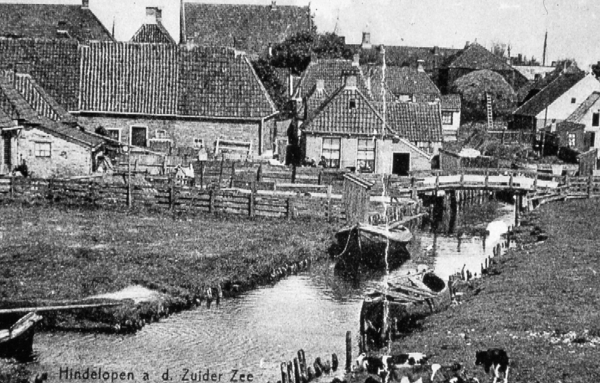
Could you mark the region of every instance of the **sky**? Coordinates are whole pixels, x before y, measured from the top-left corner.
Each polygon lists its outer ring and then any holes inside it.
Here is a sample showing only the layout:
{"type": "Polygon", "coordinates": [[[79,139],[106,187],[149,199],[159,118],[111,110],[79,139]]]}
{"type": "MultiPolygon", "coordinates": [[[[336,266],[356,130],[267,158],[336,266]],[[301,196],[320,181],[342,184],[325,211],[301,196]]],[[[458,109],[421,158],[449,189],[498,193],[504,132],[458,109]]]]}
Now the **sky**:
{"type": "MultiPolygon", "coordinates": [[[[589,70],[590,65],[600,61],[600,0],[310,0],[277,0],[277,4],[305,6],[309,3],[319,32],[335,32],[346,37],[346,43],[360,43],[364,31],[370,32],[372,44],[447,47],[462,48],[467,41],[475,41],[488,48],[494,43],[510,44],[512,57],[520,53],[530,58],[535,57],[541,62],[545,32],[548,31],[547,62],[573,57],[582,69],[589,70]]],[[[163,23],[177,42],[179,34],[180,0],[90,0],[90,8],[110,31],[114,24],[117,40],[128,41],[144,21],[146,6],[159,6],[163,8],[163,23]]],[[[270,5],[272,0],[185,0],[190,2],[270,5]]],[[[4,3],[55,3],[80,4],[81,0],[0,0],[4,3]]]]}

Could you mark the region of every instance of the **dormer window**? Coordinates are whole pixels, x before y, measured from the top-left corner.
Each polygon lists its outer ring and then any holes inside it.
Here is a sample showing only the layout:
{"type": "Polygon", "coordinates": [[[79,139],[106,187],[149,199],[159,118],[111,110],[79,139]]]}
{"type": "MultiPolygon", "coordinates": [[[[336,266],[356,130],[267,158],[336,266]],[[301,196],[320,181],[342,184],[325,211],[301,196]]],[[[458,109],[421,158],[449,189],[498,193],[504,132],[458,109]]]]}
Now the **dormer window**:
{"type": "Polygon", "coordinates": [[[576,103],[576,98],[571,98],[571,103],[574,104],[576,103]]]}
{"type": "Polygon", "coordinates": [[[354,99],[350,99],[349,102],[349,109],[352,109],[350,110],[356,109],[356,100],[354,99]]]}

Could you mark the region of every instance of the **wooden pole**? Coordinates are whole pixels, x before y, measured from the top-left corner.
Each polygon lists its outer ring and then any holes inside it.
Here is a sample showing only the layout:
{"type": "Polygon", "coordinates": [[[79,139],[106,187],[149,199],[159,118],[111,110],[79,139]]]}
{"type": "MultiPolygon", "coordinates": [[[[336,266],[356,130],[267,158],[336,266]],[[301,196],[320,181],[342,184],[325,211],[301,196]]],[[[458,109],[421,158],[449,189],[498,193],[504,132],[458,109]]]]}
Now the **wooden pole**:
{"type": "Polygon", "coordinates": [[[234,183],[235,173],[235,161],[232,161],[231,170],[231,175],[229,187],[233,187],[234,183]]]}
{"type": "Polygon", "coordinates": [[[204,161],[200,161],[200,188],[203,189],[204,189],[204,179],[205,163],[204,161]]]}
{"type": "Polygon", "coordinates": [[[592,197],[593,187],[593,176],[591,173],[588,177],[588,198],[590,198],[592,197]]]}
{"type": "MultiPolygon", "coordinates": [[[[294,375],[293,368],[293,364],[290,360],[287,364],[287,375],[290,383],[292,382],[292,378],[294,375]]],[[[295,381],[295,383],[300,383],[296,381],[295,381]]]]}
{"type": "Polygon", "coordinates": [[[255,203],[256,185],[256,181],[252,181],[251,186],[251,192],[249,196],[249,216],[251,217],[255,217],[255,203]]]}
{"type": "Polygon", "coordinates": [[[304,350],[303,351],[302,349],[297,352],[298,356],[299,364],[300,366],[301,378],[303,382],[307,382],[308,380],[308,375],[306,361],[304,350]]]}
{"type": "Polygon", "coordinates": [[[300,367],[298,358],[294,358],[293,360],[294,366],[294,377],[295,383],[302,383],[302,381],[300,367]]]}
{"type": "Polygon", "coordinates": [[[212,189],[210,189],[209,192],[209,213],[214,213],[215,197],[215,191],[212,189]]]}
{"type": "Polygon", "coordinates": [[[284,362],[282,362],[280,366],[280,369],[282,378],[281,383],[290,383],[289,378],[287,372],[287,364],[284,362]]]}
{"type": "Polygon", "coordinates": [[[292,220],[293,212],[293,200],[290,196],[287,200],[287,202],[286,217],[288,221],[292,220]]]}
{"type": "Polygon", "coordinates": [[[350,372],[351,371],[352,359],[352,335],[351,331],[347,331],[346,334],[346,372],[350,372]]]}
{"type": "Polygon", "coordinates": [[[130,208],[132,207],[132,201],[131,180],[131,165],[130,158],[131,148],[129,148],[128,153],[128,168],[127,189],[127,207],[130,208]]]}
{"type": "Polygon", "coordinates": [[[332,222],[333,218],[332,207],[332,198],[331,200],[332,194],[332,185],[329,185],[327,189],[327,216],[328,222],[332,222]]]}
{"type": "Polygon", "coordinates": [[[176,200],[174,184],[175,180],[174,179],[174,175],[171,175],[169,180],[170,180],[169,199],[169,204],[170,210],[173,210],[175,205],[175,198],[176,200]]]}

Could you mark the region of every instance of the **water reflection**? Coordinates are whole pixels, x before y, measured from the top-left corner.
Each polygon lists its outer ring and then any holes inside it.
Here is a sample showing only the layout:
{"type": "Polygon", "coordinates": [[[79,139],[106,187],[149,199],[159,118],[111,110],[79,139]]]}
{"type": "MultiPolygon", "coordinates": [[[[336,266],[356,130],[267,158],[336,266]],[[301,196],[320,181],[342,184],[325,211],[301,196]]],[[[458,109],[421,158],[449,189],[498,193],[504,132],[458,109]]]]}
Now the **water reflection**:
{"type": "MultiPolygon", "coordinates": [[[[119,371],[133,371],[137,378],[147,371],[152,381],[158,381],[167,368],[173,374],[183,374],[185,368],[227,374],[233,369],[253,374],[256,382],[277,381],[279,377],[279,362],[292,360],[298,350],[303,349],[311,363],[317,355],[328,360],[335,351],[343,360],[346,330],[352,331],[357,342],[360,308],[364,292],[378,286],[385,277],[383,271],[364,274],[357,279],[347,279],[335,274],[332,262],[313,266],[309,271],[283,280],[272,286],[263,287],[235,298],[222,301],[220,306],[209,309],[203,307],[180,313],[146,327],[135,335],[78,334],[74,333],[37,333],[34,345],[36,360],[29,364],[34,373],[48,371],[50,381],[58,381],[60,368],[84,369],[88,367],[119,371]]],[[[439,276],[446,278],[464,266],[479,275],[481,262],[493,254],[493,248],[512,219],[512,207],[505,207],[496,221],[488,224],[488,237],[433,233],[427,231],[417,232],[410,249],[413,258],[432,265],[439,276]]],[[[389,274],[390,281],[415,266],[410,262],[389,274]]]]}

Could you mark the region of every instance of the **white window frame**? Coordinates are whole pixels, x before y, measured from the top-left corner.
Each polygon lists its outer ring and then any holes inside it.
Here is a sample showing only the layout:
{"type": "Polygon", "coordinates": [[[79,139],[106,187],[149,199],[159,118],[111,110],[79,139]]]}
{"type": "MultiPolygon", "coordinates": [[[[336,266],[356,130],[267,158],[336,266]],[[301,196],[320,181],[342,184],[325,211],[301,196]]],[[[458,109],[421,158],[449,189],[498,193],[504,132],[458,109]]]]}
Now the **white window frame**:
{"type": "Polygon", "coordinates": [[[204,140],[205,139],[196,137],[194,138],[193,139],[193,147],[196,148],[204,148],[204,140]]]}
{"type": "Polygon", "coordinates": [[[339,149],[337,150],[338,154],[337,160],[338,162],[337,167],[331,166],[329,166],[330,161],[334,161],[335,159],[336,158],[332,159],[331,158],[325,157],[328,164],[327,168],[335,168],[339,169],[341,167],[342,149],[342,141],[341,137],[322,137],[321,157],[325,156],[325,140],[337,140],[339,143],[339,149]]]}
{"type": "MultiPolygon", "coordinates": [[[[120,128],[105,128],[107,132],[107,133],[116,131],[118,134],[117,133],[117,138],[116,140],[120,142],[122,137],[122,129],[120,128]]],[[[112,138],[109,134],[108,137],[112,139],[112,138]]]]}
{"type": "Polygon", "coordinates": [[[167,130],[163,129],[156,129],[155,132],[155,139],[163,140],[168,139],[167,132],[167,130]]]}
{"type": "Polygon", "coordinates": [[[133,129],[136,128],[144,128],[146,132],[145,137],[146,135],[146,146],[148,146],[149,138],[148,139],[149,129],[147,125],[130,125],[129,130],[128,144],[131,145],[132,145],[132,137],[133,129]]]}
{"type": "Polygon", "coordinates": [[[575,147],[576,141],[576,134],[572,132],[569,132],[568,135],[568,147],[572,148],[575,147]]]}
{"type": "Polygon", "coordinates": [[[451,111],[442,111],[442,124],[445,125],[453,125],[454,113],[451,111]],[[449,122],[445,122],[444,116],[449,116],[449,122]]]}
{"type": "Polygon", "coordinates": [[[376,141],[372,138],[359,138],[357,141],[357,167],[359,171],[367,173],[375,173],[376,152],[377,148],[376,141]],[[363,171],[359,164],[359,161],[367,161],[372,162],[372,166],[370,167],[370,171],[363,171]],[[363,146],[363,148],[367,148],[370,150],[361,150],[361,141],[372,142],[372,151],[368,146],[363,146]],[[369,159],[361,158],[360,153],[373,153],[373,159],[369,159]]]}
{"type": "Polygon", "coordinates": [[[34,156],[37,158],[51,158],[52,149],[52,145],[51,142],[36,142],[38,141],[34,142],[34,156]],[[47,151],[39,147],[41,145],[47,145],[48,147],[47,151]],[[46,153],[47,152],[47,155],[42,155],[42,153],[46,153]]]}

